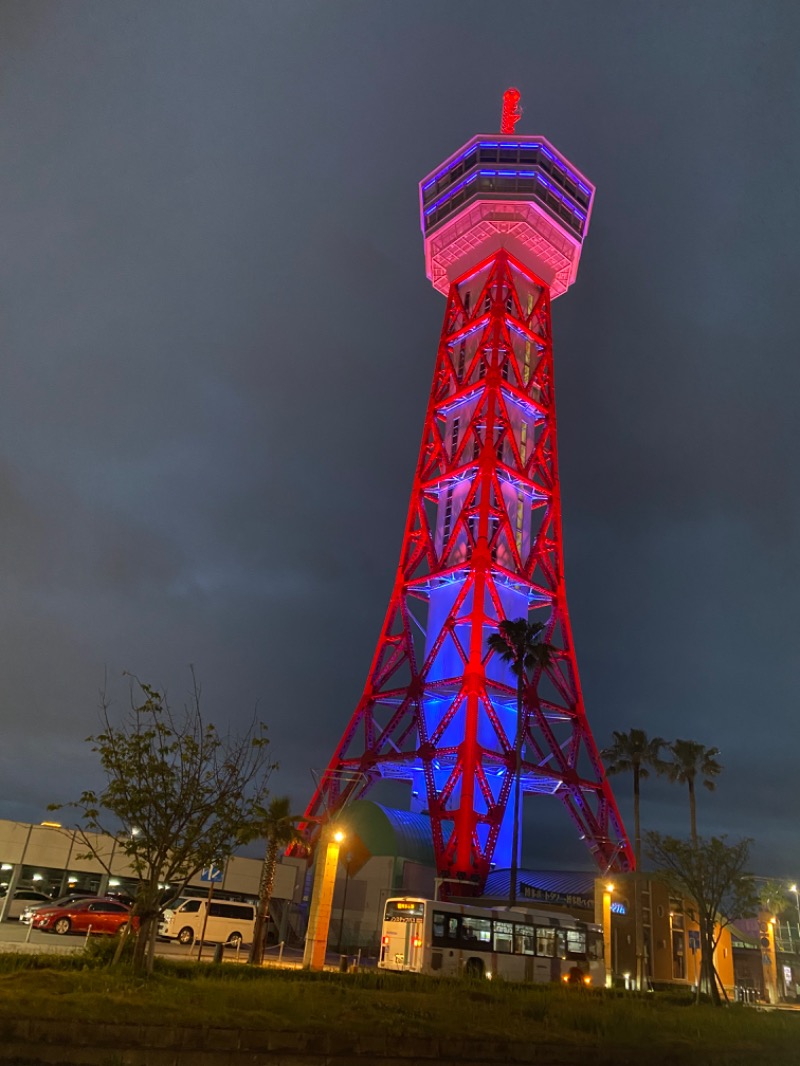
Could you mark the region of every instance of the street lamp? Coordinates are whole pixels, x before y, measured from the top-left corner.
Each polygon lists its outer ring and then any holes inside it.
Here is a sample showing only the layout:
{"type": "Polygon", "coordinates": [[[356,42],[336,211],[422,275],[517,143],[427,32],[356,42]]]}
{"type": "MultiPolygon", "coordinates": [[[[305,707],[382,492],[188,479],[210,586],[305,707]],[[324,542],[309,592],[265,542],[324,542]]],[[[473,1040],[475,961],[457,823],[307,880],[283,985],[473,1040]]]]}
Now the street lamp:
{"type": "Polygon", "coordinates": [[[338,940],[336,950],[340,952],[342,947],[345,914],[350,872],[353,856],[352,852],[347,850],[344,857],[345,876],[340,915],[338,940]]]}
{"type": "Polygon", "coordinates": [[[798,915],[798,936],[800,939],[800,895],[798,892],[798,885],[794,883],[789,886],[789,890],[794,893],[796,899],[796,903],[798,915]]]}

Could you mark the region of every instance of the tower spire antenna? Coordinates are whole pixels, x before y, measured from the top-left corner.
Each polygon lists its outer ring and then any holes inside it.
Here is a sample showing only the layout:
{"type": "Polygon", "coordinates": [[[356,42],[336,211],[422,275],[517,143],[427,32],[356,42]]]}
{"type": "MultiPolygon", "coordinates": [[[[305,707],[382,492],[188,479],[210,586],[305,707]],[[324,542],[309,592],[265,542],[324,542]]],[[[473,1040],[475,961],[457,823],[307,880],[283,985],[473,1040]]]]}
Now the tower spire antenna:
{"type": "Polygon", "coordinates": [[[520,91],[514,87],[509,87],[503,95],[503,100],[501,116],[501,134],[509,134],[513,135],[515,131],[515,126],[522,116],[523,111],[519,104],[521,97],[520,91]]]}

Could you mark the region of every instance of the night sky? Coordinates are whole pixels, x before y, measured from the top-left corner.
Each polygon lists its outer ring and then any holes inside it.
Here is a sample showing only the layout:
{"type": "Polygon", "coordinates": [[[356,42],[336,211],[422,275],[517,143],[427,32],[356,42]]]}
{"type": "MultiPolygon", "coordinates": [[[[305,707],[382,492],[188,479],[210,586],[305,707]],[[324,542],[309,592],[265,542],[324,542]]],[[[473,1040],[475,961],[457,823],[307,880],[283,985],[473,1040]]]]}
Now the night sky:
{"type": "MultiPolygon", "coordinates": [[[[629,727],[720,746],[725,770],[716,792],[698,795],[700,832],[755,836],[757,872],[800,879],[797,820],[800,515],[799,350],[800,8],[792,2],[600,3],[373,2],[4,0],[0,7],[0,569],[0,817],[35,821],[101,778],[84,738],[98,727],[98,694],[106,674],[119,711],[126,707],[125,669],[183,699],[195,664],[207,718],[240,730],[258,706],[281,764],[273,786],[303,808],[364,687],[395,572],[445,303],[425,279],[416,183],[475,133],[497,132],[503,89],[518,85],[526,113],[516,132],[544,135],[598,186],[577,284],[553,306],[567,591],[587,712],[598,746],[629,727]]],[[[536,866],[587,862],[561,805],[540,799],[526,815],[525,861],[536,866]]],[[[688,802],[680,786],[645,783],[644,826],[688,835],[688,802]]],[[[611,779],[630,824],[629,778],[611,779]]]]}

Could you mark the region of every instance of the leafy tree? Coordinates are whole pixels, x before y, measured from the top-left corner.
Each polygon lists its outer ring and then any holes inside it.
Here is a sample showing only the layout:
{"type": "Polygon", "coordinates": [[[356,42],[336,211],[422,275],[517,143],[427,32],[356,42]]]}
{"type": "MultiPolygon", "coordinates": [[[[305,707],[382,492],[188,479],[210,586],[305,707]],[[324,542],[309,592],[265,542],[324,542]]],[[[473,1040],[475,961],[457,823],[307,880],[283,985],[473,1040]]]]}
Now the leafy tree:
{"type": "Polygon", "coordinates": [[[116,850],[126,855],[139,882],[133,910],[141,923],[133,957],[134,969],[151,971],[157,925],[163,904],[163,885],[183,885],[203,868],[223,861],[241,836],[241,827],[254,821],[266,802],[268,778],[276,765],[270,760],[265,726],[254,719],[243,737],[221,736],[214,725],[205,723],[201,714],[200,689],[193,672],[190,696],[181,713],[174,715],[164,695],[146,683],[131,679],[130,708],[117,725],[111,720],[108,696],[102,696],[103,731],[87,739],[99,757],[107,782],[101,791],[86,790],[71,806],[79,812],[81,836],[89,856],[106,865],[93,834],[106,834],[116,837],[116,850]]]}
{"type": "Polygon", "coordinates": [[[695,780],[700,777],[705,788],[712,792],[716,787],[713,778],[719,775],[724,768],[717,758],[721,753],[717,747],[705,748],[700,742],[678,739],[668,746],[673,760],[667,764],[667,775],[672,782],[687,783],[690,803],[691,834],[693,842],[697,839],[695,780]]]}
{"type": "Polygon", "coordinates": [[[665,772],[665,764],[660,755],[661,749],[668,743],[661,737],[649,738],[643,730],[632,729],[626,733],[614,731],[612,745],[601,752],[608,774],[632,773],[634,806],[634,852],[636,869],[634,873],[634,909],[636,964],[636,987],[642,989],[644,979],[644,936],[640,879],[641,859],[640,792],[640,781],[649,777],[651,769],[659,774],[665,772]]]}
{"type": "Polygon", "coordinates": [[[259,895],[253,938],[247,963],[258,965],[262,964],[265,948],[269,909],[279,853],[291,845],[302,841],[302,837],[295,825],[301,816],[290,813],[290,802],[288,796],[274,798],[267,808],[260,808],[254,812],[255,818],[248,830],[249,839],[262,838],[266,840],[266,850],[260,878],[259,895]]]}
{"type": "Polygon", "coordinates": [[[535,689],[535,683],[541,671],[549,666],[555,649],[542,639],[545,624],[520,618],[516,620],[502,620],[498,626],[498,632],[490,635],[487,642],[491,651],[510,666],[517,679],[517,718],[514,751],[515,758],[510,893],[509,898],[512,905],[516,902],[519,855],[520,793],[521,765],[527,715],[523,715],[523,706],[526,688],[535,689]]]}
{"type": "Polygon", "coordinates": [[[714,964],[714,953],[723,930],[733,919],[753,915],[758,908],[754,878],[745,870],[749,860],[751,841],[747,838],[729,845],[725,836],[687,841],[651,832],[647,836],[647,852],[663,879],[674,893],[692,900],[697,907],[700,932],[701,960],[700,980],[697,987],[698,999],[701,987],[706,989],[715,1005],[721,1005],[720,989],[725,994],[714,964]]]}

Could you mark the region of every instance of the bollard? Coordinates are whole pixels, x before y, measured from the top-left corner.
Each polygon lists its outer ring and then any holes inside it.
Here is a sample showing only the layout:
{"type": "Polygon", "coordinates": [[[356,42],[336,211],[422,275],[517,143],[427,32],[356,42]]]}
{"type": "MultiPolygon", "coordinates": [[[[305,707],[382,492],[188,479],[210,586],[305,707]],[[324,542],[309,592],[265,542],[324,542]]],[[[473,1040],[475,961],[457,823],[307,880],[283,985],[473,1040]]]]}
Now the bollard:
{"type": "Polygon", "coordinates": [[[224,945],[220,941],[220,943],[215,944],[213,956],[213,964],[221,964],[223,960],[224,945]]]}
{"type": "Polygon", "coordinates": [[[339,966],[339,972],[346,973],[348,969],[348,957],[345,955],[340,955],[339,966]]]}

